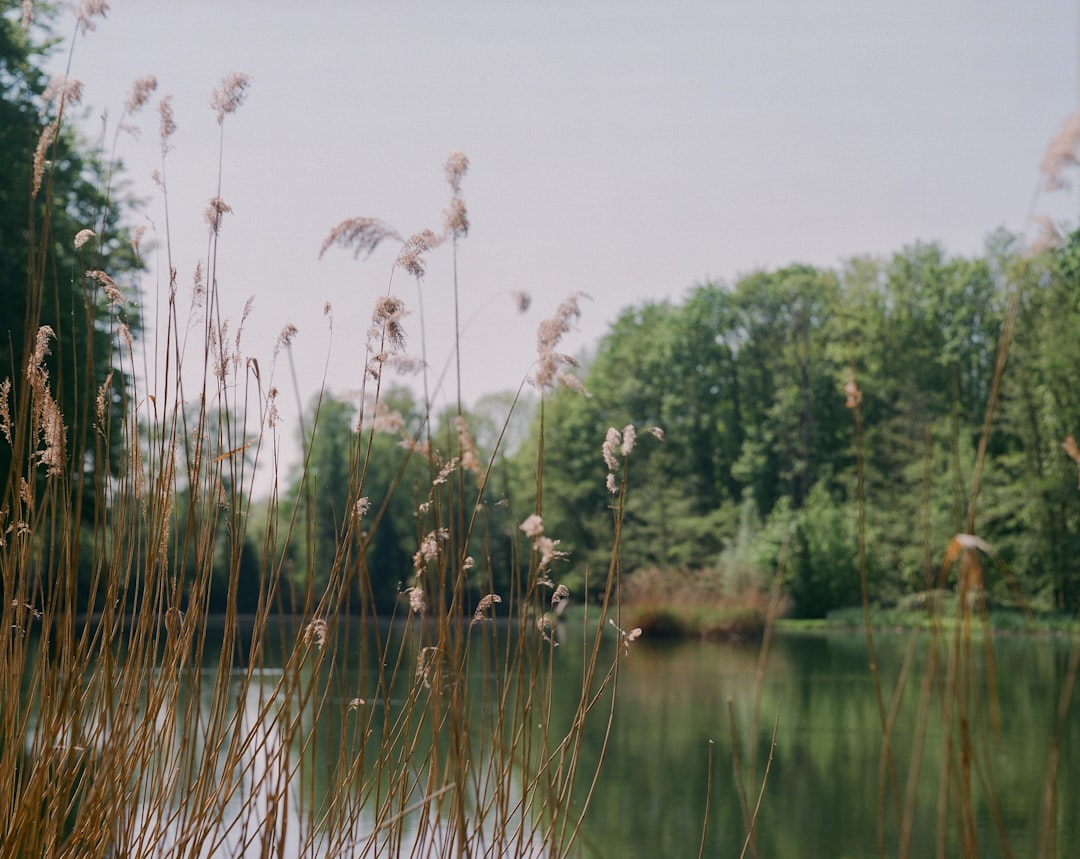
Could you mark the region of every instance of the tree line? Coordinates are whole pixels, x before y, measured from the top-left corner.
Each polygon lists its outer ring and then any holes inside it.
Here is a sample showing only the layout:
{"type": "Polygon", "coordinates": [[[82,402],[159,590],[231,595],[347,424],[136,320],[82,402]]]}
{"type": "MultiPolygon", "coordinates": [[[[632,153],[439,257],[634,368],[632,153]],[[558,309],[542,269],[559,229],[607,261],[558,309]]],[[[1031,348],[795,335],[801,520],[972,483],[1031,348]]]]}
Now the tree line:
{"type": "MultiPolygon", "coordinates": [[[[642,438],[626,465],[627,492],[619,562],[625,575],[646,567],[714,573],[719,592],[768,586],[778,569],[797,615],[816,616],[860,601],[859,474],[865,523],[862,537],[871,599],[888,606],[914,593],[954,585],[955,572],[941,567],[950,539],[971,530],[991,550],[983,565],[985,597],[999,602],[1073,611],[1080,605],[1078,472],[1066,441],[1080,424],[1077,390],[1080,324],[1080,233],[1056,251],[1028,257],[1014,236],[993,234],[980,257],[949,257],[939,245],[918,243],[884,259],[854,258],[835,270],[799,265],[696,286],[679,302],[649,302],[623,310],[587,359],[583,379],[588,395],[566,389],[532,405],[522,443],[493,450],[502,413],[489,402],[465,416],[495,459],[481,498],[486,524],[484,547],[496,587],[523,567],[516,531],[541,474],[544,525],[571,557],[563,579],[583,590],[608,567],[614,518],[601,447],[607,427],[662,428],[664,441],[642,438]]],[[[347,474],[342,452],[379,445],[370,490],[375,498],[412,456],[397,440],[376,433],[364,441],[351,426],[356,407],[337,403],[311,448],[314,473],[347,474]]],[[[386,605],[405,575],[418,538],[409,481],[401,479],[371,549],[379,558],[368,570],[386,605]]],[[[323,506],[316,519],[330,523],[325,553],[343,519],[346,494],[322,478],[312,502],[323,506]]],[[[448,458],[460,449],[448,415],[435,419],[434,437],[448,458]]],[[[405,392],[397,393],[405,426],[424,426],[424,410],[405,392]]]]}
{"type": "MultiPolygon", "coordinates": [[[[680,301],[649,302],[624,309],[584,361],[582,392],[490,397],[463,413],[433,414],[409,389],[385,389],[378,409],[327,394],[305,419],[304,466],[288,478],[278,506],[255,512],[263,533],[291,535],[286,545],[268,541],[220,559],[222,592],[208,597],[225,605],[230,564],[243,566],[238,604],[257,599],[258,587],[242,587],[265,564],[268,545],[287,564],[298,593],[318,587],[361,492],[372,524],[356,548],[362,586],[382,611],[397,605],[422,535],[417,514],[433,477],[457,456],[456,492],[479,501],[473,534],[476,594],[507,585],[529,565],[519,524],[535,512],[569,559],[561,569],[580,593],[602,577],[612,559],[613,501],[600,448],[608,428],[635,426],[641,439],[619,476],[627,480],[619,569],[695,570],[714,575],[719,592],[766,587],[779,570],[797,613],[815,617],[860,600],[860,567],[865,563],[871,598],[885,605],[954,581],[942,564],[953,535],[973,532],[987,548],[985,592],[993,600],[1073,611],[1080,607],[1077,460],[1080,299],[1080,234],[1073,233],[1056,249],[1027,254],[1018,239],[1002,232],[990,236],[981,256],[951,257],[937,244],[916,243],[886,258],[855,258],[832,270],[800,264],[693,287],[680,301]],[[663,443],[644,435],[649,426],[663,429],[663,443]]],[[[128,205],[111,195],[112,169],[55,117],[56,134],[43,152],[44,50],[9,17],[0,18],[0,76],[5,81],[0,142],[8,168],[0,179],[1,377],[11,380],[12,444],[0,444],[7,509],[15,509],[24,480],[42,480],[39,468],[24,469],[32,415],[24,371],[43,325],[55,334],[42,358],[69,429],[66,440],[81,521],[89,528],[119,468],[120,421],[130,386],[112,334],[118,323],[138,337],[137,306],[112,302],[89,273],[131,274],[143,265],[120,223],[128,205]],[[94,432],[99,395],[105,395],[107,432],[94,432]],[[78,249],[71,239],[91,225],[96,236],[78,249]]],[[[93,570],[79,571],[79,594],[89,593],[93,570]]],[[[181,490],[172,516],[191,516],[181,490]]],[[[187,556],[173,560],[178,571],[196,561],[187,556]]]]}

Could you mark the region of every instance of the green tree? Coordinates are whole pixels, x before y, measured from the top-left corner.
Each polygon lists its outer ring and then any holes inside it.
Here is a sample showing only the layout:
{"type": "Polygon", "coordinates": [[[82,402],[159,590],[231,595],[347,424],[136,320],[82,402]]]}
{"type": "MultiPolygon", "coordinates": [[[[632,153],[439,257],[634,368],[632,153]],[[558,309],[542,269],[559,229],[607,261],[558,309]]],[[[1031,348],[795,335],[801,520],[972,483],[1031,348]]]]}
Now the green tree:
{"type": "Polygon", "coordinates": [[[117,226],[128,207],[108,198],[108,167],[65,122],[74,110],[78,95],[69,84],[49,84],[43,69],[51,37],[47,23],[25,33],[13,13],[16,4],[6,3],[0,22],[0,184],[0,380],[10,380],[11,439],[0,443],[0,470],[6,511],[17,510],[20,481],[40,483],[44,476],[42,450],[47,448],[54,475],[65,481],[64,492],[77,500],[72,509],[81,522],[89,523],[107,480],[117,469],[128,377],[123,366],[125,345],[139,327],[135,304],[125,297],[125,280],[139,265],[126,233],[117,226]],[[47,389],[66,432],[43,439],[34,427],[35,409],[26,370],[36,347],[48,345],[41,368],[47,372],[47,389]],[[89,228],[94,234],[78,247],[76,237],[89,228]]]}

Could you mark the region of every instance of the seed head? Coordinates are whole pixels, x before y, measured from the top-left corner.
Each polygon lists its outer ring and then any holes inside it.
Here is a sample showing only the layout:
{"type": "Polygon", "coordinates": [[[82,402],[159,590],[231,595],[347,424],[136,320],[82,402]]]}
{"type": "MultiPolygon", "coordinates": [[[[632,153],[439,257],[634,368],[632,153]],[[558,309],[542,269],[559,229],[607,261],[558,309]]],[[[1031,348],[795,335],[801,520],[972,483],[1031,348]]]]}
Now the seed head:
{"type": "Polygon", "coordinates": [[[169,143],[170,138],[174,135],[177,130],[172,104],[172,95],[161,98],[158,107],[160,122],[160,136],[163,152],[167,152],[170,148],[169,143]]]}
{"type": "Polygon", "coordinates": [[[562,365],[575,363],[570,357],[556,351],[556,347],[563,336],[571,330],[574,323],[581,316],[580,301],[588,296],[582,292],[574,292],[559,305],[554,316],[543,321],[538,328],[537,339],[538,355],[537,368],[533,376],[533,383],[542,390],[552,390],[556,383],[560,381],[559,372],[562,365]]]}
{"type": "Polygon", "coordinates": [[[137,78],[134,82],[125,103],[125,111],[129,114],[133,114],[139,111],[146,104],[151,94],[157,89],[157,78],[151,74],[137,78]]]}
{"type": "Polygon", "coordinates": [[[520,526],[520,530],[529,538],[535,539],[543,534],[543,521],[541,516],[537,514],[532,514],[524,520],[520,526]]]}
{"type": "Polygon", "coordinates": [[[609,472],[613,472],[618,469],[619,463],[615,451],[619,448],[622,443],[621,434],[615,427],[609,427],[606,434],[605,440],[602,446],[602,455],[609,472]]]}
{"type": "Polygon", "coordinates": [[[303,644],[306,646],[313,644],[320,650],[324,647],[327,639],[327,624],[325,620],[321,619],[313,619],[305,628],[303,635],[303,644]]]}
{"type": "Polygon", "coordinates": [[[243,73],[235,72],[223,80],[221,86],[213,90],[210,103],[212,108],[216,111],[218,124],[222,124],[226,115],[233,113],[241,106],[246,98],[247,91],[251,83],[250,76],[243,73]]]}
{"type": "Polygon", "coordinates": [[[403,591],[409,598],[410,611],[414,614],[423,615],[426,611],[426,596],[424,590],[418,586],[413,586],[403,591]]]}
{"type": "Polygon", "coordinates": [[[460,194],[461,188],[461,180],[467,172],[469,165],[469,160],[465,153],[458,151],[454,151],[448,158],[444,166],[444,170],[448,181],[455,196],[460,194]]]}
{"type": "Polygon", "coordinates": [[[230,206],[223,201],[220,197],[215,196],[210,201],[207,207],[204,211],[204,218],[210,227],[211,233],[215,236],[219,234],[220,227],[223,214],[233,212],[230,206]]]}
{"type": "Polygon", "coordinates": [[[83,34],[96,29],[96,24],[92,18],[99,17],[104,18],[109,10],[109,4],[103,0],[84,0],[76,9],[75,14],[76,19],[79,28],[83,34]]]}
{"type": "Polygon", "coordinates": [[[123,300],[122,293],[112,278],[103,271],[96,270],[86,272],[87,277],[97,281],[102,287],[109,300],[111,306],[116,307],[122,306],[123,300]]]}
{"type": "Polygon", "coordinates": [[[391,226],[380,220],[372,218],[350,218],[341,222],[331,230],[320,247],[319,258],[333,245],[353,249],[354,258],[358,258],[361,253],[368,257],[382,241],[389,239],[402,242],[401,236],[391,226]]]}
{"type": "Polygon", "coordinates": [[[421,279],[426,273],[426,262],[423,255],[441,244],[442,239],[438,237],[430,230],[426,229],[411,236],[405,243],[396,260],[395,265],[406,270],[409,274],[421,279]]]}
{"type": "Polygon", "coordinates": [[[38,140],[33,157],[33,173],[32,196],[36,197],[39,191],[43,180],[46,163],[46,156],[54,138],[55,128],[51,123],[43,131],[38,140]]]}
{"type": "MultiPolygon", "coordinates": [[[[385,342],[391,354],[404,351],[406,343],[405,332],[401,322],[406,313],[404,302],[399,297],[388,295],[380,298],[376,303],[372,316],[372,326],[368,331],[369,347],[380,342],[385,342]]],[[[376,355],[376,360],[382,363],[386,358],[381,349],[376,355]]]]}
{"type": "Polygon", "coordinates": [[[492,593],[486,595],[479,601],[472,620],[469,626],[479,623],[488,622],[494,619],[486,614],[493,606],[502,602],[501,596],[492,593]]]}

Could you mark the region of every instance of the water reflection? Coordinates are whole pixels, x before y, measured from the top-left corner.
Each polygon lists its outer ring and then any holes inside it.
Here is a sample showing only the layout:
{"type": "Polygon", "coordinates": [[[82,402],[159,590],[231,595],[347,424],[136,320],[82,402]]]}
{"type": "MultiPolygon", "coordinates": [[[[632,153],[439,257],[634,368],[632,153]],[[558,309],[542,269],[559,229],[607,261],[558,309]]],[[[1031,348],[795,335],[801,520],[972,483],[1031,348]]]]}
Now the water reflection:
{"type": "MultiPolygon", "coordinates": [[[[877,856],[882,842],[885,853],[895,856],[900,839],[891,793],[879,802],[883,777],[880,721],[868,665],[865,639],[860,633],[778,637],[774,642],[761,689],[759,722],[754,724],[758,655],[757,648],[695,642],[651,647],[646,643],[623,666],[616,717],[602,783],[587,819],[587,855],[606,857],[697,855],[705,817],[710,739],[713,752],[713,786],[705,855],[739,855],[747,829],[732,749],[737,752],[749,807],[753,809],[778,713],[777,742],[756,828],[756,847],[763,856],[877,856]],[[750,758],[756,757],[756,777],[748,773],[750,758]],[[728,699],[736,728],[734,745],[728,699]]],[[[1067,641],[1016,638],[994,641],[994,655],[1002,720],[1000,733],[994,733],[986,707],[972,712],[974,724],[968,726],[992,766],[973,777],[989,786],[974,788],[979,856],[1010,856],[1001,845],[1003,829],[1013,857],[1035,856],[1039,839],[1039,812],[1056,707],[1068,656],[1067,641]],[[1001,821],[995,823],[991,792],[1001,821]]],[[[920,684],[930,661],[929,637],[884,636],[877,643],[886,707],[895,707],[894,756],[900,789],[915,811],[910,856],[935,855],[945,738],[941,686],[932,689],[929,707],[920,700],[920,684]],[[909,646],[914,648],[910,674],[902,695],[894,699],[895,684],[909,646]],[[927,712],[922,757],[914,754],[920,708],[927,712]]],[[[1070,718],[1061,746],[1056,842],[1063,856],[1080,835],[1077,759],[1080,725],[1070,718]]],[[[946,855],[959,855],[951,810],[946,855]]]]}
{"type": "MultiPolygon", "coordinates": [[[[582,776],[569,810],[576,814],[603,753],[603,768],[578,840],[578,855],[599,859],[697,855],[704,836],[704,856],[739,855],[771,751],[771,768],[758,813],[754,847],[761,856],[872,856],[896,853],[901,839],[863,635],[777,635],[764,665],[756,646],[638,641],[619,665],[615,708],[607,719],[610,697],[602,697],[586,727],[576,767],[582,776]]],[[[282,855],[444,855],[453,848],[453,828],[441,815],[438,792],[457,788],[444,770],[450,751],[427,710],[429,692],[413,670],[424,641],[401,629],[384,630],[390,645],[382,652],[359,627],[342,636],[338,650],[291,664],[271,664],[297,631],[275,629],[262,666],[234,666],[224,699],[215,675],[221,651],[207,650],[202,671],[186,672],[170,698],[143,702],[159,741],[144,769],[175,774],[169,783],[138,782],[141,800],[116,835],[125,853],[154,852],[192,838],[190,821],[206,817],[206,802],[219,825],[190,847],[189,856],[261,855],[271,846],[282,855]],[[232,726],[225,733],[209,730],[216,718],[232,726]],[[397,654],[403,652],[399,672],[382,653],[397,654]],[[206,749],[206,736],[231,738],[206,749]],[[406,767],[406,782],[390,776],[406,767]]],[[[946,855],[959,854],[954,813],[961,773],[954,753],[959,729],[974,737],[973,817],[980,856],[1035,857],[1040,833],[1040,812],[1057,706],[1068,663],[1069,641],[1007,637],[994,641],[992,656],[973,646],[964,690],[971,718],[945,720],[947,649],[929,638],[894,635],[877,638],[884,703],[894,724],[892,749],[901,807],[913,815],[910,856],[935,855],[939,830],[947,830],[946,855]],[[943,794],[950,810],[943,824],[938,818],[943,794]]],[[[588,637],[567,627],[551,656],[551,729],[545,737],[537,724],[521,725],[514,711],[501,723],[495,701],[534,678],[505,676],[504,648],[516,641],[503,630],[478,632],[465,694],[475,736],[517,732],[551,751],[571,728],[581,695],[588,637]]],[[[467,815],[484,827],[522,832],[516,856],[540,855],[539,820],[525,806],[521,767],[495,747],[470,749],[467,815]],[[509,787],[496,805],[486,803],[490,773],[500,773],[509,787]]],[[[1070,717],[1061,736],[1053,841],[1060,856],[1080,839],[1080,723],[1070,717]]],[[[600,659],[606,665],[617,656],[613,639],[600,659]]]]}

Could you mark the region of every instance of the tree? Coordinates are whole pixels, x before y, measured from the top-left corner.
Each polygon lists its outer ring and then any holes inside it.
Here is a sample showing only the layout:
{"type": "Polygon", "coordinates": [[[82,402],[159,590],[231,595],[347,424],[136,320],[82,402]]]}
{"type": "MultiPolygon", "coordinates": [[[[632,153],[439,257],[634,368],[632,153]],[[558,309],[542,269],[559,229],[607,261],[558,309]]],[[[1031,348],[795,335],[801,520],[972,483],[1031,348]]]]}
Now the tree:
{"type": "Polygon", "coordinates": [[[122,344],[137,332],[139,322],[134,304],[125,300],[121,284],[139,265],[127,234],[117,226],[128,208],[109,199],[107,165],[65,124],[79,98],[77,86],[64,80],[47,82],[43,68],[50,36],[46,24],[27,34],[7,10],[0,17],[0,161],[5,166],[0,175],[0,381],[9,380],[5,404],[10,413],[10,438],[0,445],[0,477],[4,488],[3,509],[18,511],[20,483],[41,484],[47,472],[65,482],[64,494],[72,498],[73,528],[91,520],[106,478],[117,468],[128,379],[122,364],[122,344]],[[48,428],[40,421],[44,390],[53,410],[48,428]],[[28,364],[40,357],[36,394],[28,378],[28,364]]]}
{"type": "MultiPolygon", "coordinates": [[[[137,333],[139,320],[134,303],[105,288],[104,278],[86,272],[107,272],[113,285],[139,266],[127,233],[117,227],[127,208],[110,200],[106,189],[108,168],[76,134],[63,123],[65,109],[70,115],[74,105],[58,95],[50,105],[42,96],[50,89],[41,68],[46,49],[33,41],[7,16],[0,18],[0,77],[5,95],[0,100],[0,158],[6,166],[0,177],[0,376],[11,378],[13,402],[20,403],[26,367],[40,327],[48,326],[54,334],[46,364],[62,414],[68,422],[69,462],[78,462],[88,474],[103,465],[86,439],[99,390],[112,373],[109,400],[117,405],[126,388],[126,377],[116,350],[114,322],[123,324],[131,334],[137,333]],[[97,233],[76,250],[74,241],[81,231],[91,228],[97,233]],[[42,139],[52,142],[37,154],[42,139]],[[84,446],[86,458],[73,454],[84,446]]],[[[10,451],[1,448],[5,466],[0,473],[10,473],[10,451]]]]}

